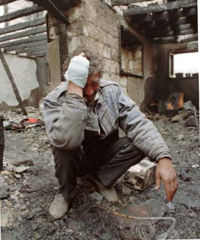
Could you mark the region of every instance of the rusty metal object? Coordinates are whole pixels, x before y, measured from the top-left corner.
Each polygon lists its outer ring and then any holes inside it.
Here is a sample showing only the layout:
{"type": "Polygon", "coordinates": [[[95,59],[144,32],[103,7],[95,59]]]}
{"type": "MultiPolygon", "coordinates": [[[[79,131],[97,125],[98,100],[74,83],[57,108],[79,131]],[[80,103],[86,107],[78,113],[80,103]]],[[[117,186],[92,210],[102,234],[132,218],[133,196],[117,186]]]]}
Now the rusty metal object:
{"type": "Polygon", "coordinates": [[[4,137],[3,121],[3,117],[4,116],[0,115],[0,171],[4,170],[3,169],[3,155],[5,142],[4,137]]]}

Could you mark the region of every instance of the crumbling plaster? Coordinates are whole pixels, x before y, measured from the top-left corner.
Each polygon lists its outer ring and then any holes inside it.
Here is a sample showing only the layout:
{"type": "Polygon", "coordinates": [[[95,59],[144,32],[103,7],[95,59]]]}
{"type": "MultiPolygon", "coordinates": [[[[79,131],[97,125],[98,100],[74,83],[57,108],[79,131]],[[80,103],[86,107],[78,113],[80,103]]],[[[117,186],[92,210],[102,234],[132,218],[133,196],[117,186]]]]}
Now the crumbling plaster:
{"type": "MultiPolygon", "coordinates": [[[[18,89],[23,102],[27,105],[38,106],[39,99],[39,85],[36,74],[36,64],[34,60],[10,54],[5,54],[5,57],[12,74],[18,89]]],[[[18,102],[14,93],[12,86],[4,69],[1,62],[0,63],[1,86],[0,91],[0,107],[1,109],[8,108],[12,108],[18,106],[18,102]]]]}

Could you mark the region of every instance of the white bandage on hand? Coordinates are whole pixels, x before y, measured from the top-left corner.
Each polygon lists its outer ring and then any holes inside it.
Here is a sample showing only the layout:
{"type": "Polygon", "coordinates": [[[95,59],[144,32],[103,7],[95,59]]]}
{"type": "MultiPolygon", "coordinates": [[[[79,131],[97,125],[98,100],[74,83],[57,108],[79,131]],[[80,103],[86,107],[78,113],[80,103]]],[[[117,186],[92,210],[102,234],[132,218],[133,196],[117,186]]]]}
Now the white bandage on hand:
{"type": "Polygon", "coordinates": [[[68,69],[64,75],[65,79],[72,82],[82,88],[84,88],[86,84],[88,76],[89,71],[89,67],[90,63],[88,59],[79,55],[72,58],[69,64],[68,69]]]}

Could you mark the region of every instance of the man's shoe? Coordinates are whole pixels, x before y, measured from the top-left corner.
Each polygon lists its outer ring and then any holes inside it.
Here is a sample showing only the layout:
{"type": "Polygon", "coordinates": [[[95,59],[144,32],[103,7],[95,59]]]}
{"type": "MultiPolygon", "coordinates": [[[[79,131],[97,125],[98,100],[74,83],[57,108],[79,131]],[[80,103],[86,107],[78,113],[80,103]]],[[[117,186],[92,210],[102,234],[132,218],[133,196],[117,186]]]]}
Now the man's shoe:
{"type": "Polygon", "coordinates": [[[49,211],[50,215],[54,217],[56,219],[62,218],[69,209],[70,201],[66,201],[61,193],[57,193],[55,196],[55,197],[49,209],[49,211]]]}
{"type": "Polygon", "coordinates": [[[108,187],[103,186],[103,184],[96,180],[97,179],[92,178],[91,179],[95,184],[98,190],[107,201],[112,202],[116,202],[118,201],[118,197],[115,189],[113,188],[115,187],[106,188],[108,187]]]}

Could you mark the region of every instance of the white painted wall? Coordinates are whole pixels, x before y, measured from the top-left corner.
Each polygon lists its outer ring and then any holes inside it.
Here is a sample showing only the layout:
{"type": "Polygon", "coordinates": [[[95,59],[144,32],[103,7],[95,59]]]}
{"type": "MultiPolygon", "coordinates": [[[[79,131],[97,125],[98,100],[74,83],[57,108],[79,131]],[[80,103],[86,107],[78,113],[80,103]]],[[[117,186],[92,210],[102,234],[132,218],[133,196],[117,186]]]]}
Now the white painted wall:
{"type": "MultiPolygon", "coordinates": [[[[9,54],[4,55],[6,59],[19,91],[22,100],[26,100],[30,97],[31,93],[32,90],[36,89],[40,86],[39,85],[36,74],[36,64],[34,60],[9,54]]],[[[0,106],[4,101],[7,105],[12,106],[16,106],[18,105],[12,86],[4,69],[2,65],[2,62],[0,60],[0,106]]]]}

